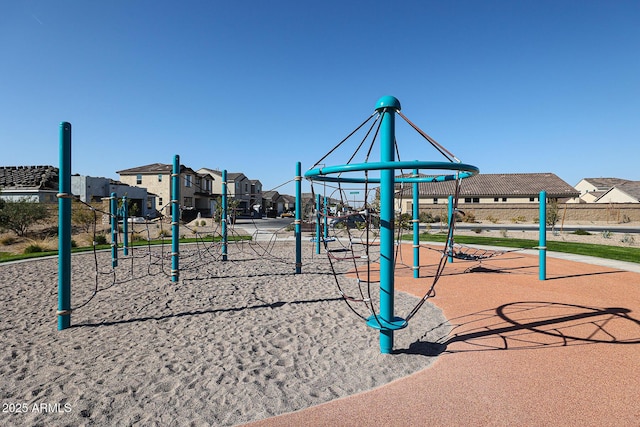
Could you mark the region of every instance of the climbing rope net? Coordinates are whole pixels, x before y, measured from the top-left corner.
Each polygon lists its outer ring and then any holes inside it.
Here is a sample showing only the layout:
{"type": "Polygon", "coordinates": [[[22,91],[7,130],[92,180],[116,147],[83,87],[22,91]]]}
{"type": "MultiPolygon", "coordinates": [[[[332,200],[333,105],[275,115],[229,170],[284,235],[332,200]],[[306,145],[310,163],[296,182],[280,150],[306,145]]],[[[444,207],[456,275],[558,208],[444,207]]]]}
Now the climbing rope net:
{"type": "MultiPolygon", "coordinates": [[[[381,211],[380,188],[374,185],[382,182],[382,171],[393,169],[395,224],[402,224],[401,198],[407,184],[449,181],[454,181],[453,202],[454,215],[450,215],[445,244],[431,282],[426,285],[424,295],[404,318],[404,326],[417,313],[427,300],[436,295],[436,285],[444,270],[448,257],[460,249],[454,243],[455,221],[462,179],[477,174],[479,170],[473,166],[464,164],[448,150],[419,128],[397,109],[396,113],[425,141],[444,157],[446,161],[436,162],[406,161],[401,159],[398,138],[394,134],[393,147],[395,162],[385,162],[376,158],[374,147],[379,139],[384,115],[391,112],[386,108],[379,108],[316,162],[305,176],[311,182],[312,194],[316,194],[318,182],[328,185],[338,197],[334,203],[338,219],[333,224],[345,223],[347,244],[339,243],[336,248],[337,234],[334,229],[333,236],[325,235],[322,241],[331,266],[335,283],[339,293],[352,311],[368,323],[373,319],[382,329],[382,322],[378,317],[380,302],[372,290],[372,285],[380,284],[378,267],[374,264],[381,256],[379,237],[380,233],[381,211]],[[345,142],[356,138],[355,148],[347,157],[347,164],[338,166],[325,166],[328,158],[345,149],[345,142]],[[358,205],[349,203],[348,195],[360,190],[365,196],[358,205]],[[356,239],[349,226],[349,220],[360,218],[361,227],[352,227],[361,233],[356,239]],[[440,174],[436,173],[427,175],[417,173],[421,169],[447,172],[440,174]],[[343,262],[350,262],[350,269],[346,272],[337,266],[343,262]],[[352,172],[362,173],[357,177],[353,178],[352,172]],[[352,188],[354,184],[361,186],[357,191],[352,188]]],[[[402,227],[396,227],[394,262],[398,262],[402,227]]],[[[320,211],[316,213],[319,221],[325,214],[320,211]]]]}
{"type": "MultiPolygon", "coordinates": [[[[101,203],[87,203],[75,197],[72,210],[75,223],[86,231],[92,250],[93,278],[88,282],[91,289],[78,289],[80,302],[70,309],[77,310],[87,305],[102,291],[137,280],[154,280],[155,276],[167,281],[172,277],[172,263],[170,203],[159,208],[157,218],[143,220],[128,218],[122,211],[127,208],[122,203],[116,211],[104,207],[104,202],[111,202],[111,197],[103,199],[101,203]]],[[[191,222],[180,221],[180,239],[187,242],[181,244],[179,253],[180,265],[179,272],[184,281],[203,280],[219,277],[231,277],[234,273],[234,263],[257,259],[268,260],[283,265],[285,269],[292,270],[295,262],[280,251],[273,251],[279,237],[290,225],[263,234],[253,219],[249,220],[253,225],[254,232],[236,228],[230,217],[220,220],[199,217],[191,222]],[[233,255],[223,262],[222,220],[227,223],[227,252],[233,255]]],[[[180,283],[173,283],[173,288],[180,288],[180,283]]],[[[83,277],[89,272],[83,271],[83,277]]]]}

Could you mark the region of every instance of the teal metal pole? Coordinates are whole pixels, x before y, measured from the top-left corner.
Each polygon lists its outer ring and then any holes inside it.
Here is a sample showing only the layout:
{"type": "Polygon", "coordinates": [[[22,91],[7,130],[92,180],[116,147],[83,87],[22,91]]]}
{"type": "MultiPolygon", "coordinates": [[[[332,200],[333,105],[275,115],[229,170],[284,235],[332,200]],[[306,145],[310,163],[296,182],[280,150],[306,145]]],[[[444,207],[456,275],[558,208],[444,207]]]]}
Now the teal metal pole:
{"type": "Polygon", "coordinates": [[[320,213],[321,205],[321,197],[318,193],[318,195],[316,195],[316,228],[316,254],[320,254],[320,249],[321,229],[321,217],[320,213]]]}
{"type": "Polygon", "coordinates": [[[128,226],[128,201],[126,196],[123,196],[122,201],[122,207],[123,229],[123,255],[127,256],[129,247],[128,226]]]}
{"type": "MultiPolygon", "coordinates": [[[[380,173],[380,291],[380,317],[384,325],[390,325],[396,320],[394,314],[394,224],[395,218],[394,197],[395,169],[383,169],[380,173]]],[[[380,161],[390,163],[395,161],[395,112],[400,109],[400,103],[396,98],[388,96],[381,98],[378,102],[376,110],[381,114],[380,137],[381,150],[380,161]]],[[[390,354],[393,349],[393,329],[382,327],[380,331],[380,351],[384,354],[390,354]]]]}
{"type": "Polygon", "coordinates": [[[323,238],[325,242],[328,237],[328,209],[327,198],[326,195],[323,199],[324,206],[323,209],[324,214],[323,229],[323,238]]]}
{"type": "Polygon", "coordinates": [[[118,213],[116,193],[112,192],[110,195],[110,207],[111,229],[111,246],[112,266],[113,268],[117,267],[118,263],[118,256],[117,247],[118,243],[117,239],[118,233],[118,213]]]}
{"type": "MultiPolygon", "coordinates": [[[[453,218],[454,213],[453,202],[453,196],[449,195],[448,198],[448,226],[450,229],[453,225],[454,217],[453,218]]],[[[446,245],[446,249],[450,255],[448,257],[448,262],[453,264],[453,258],[452,254],[453,250],[453,234],[450,232],[448,232],[448,239],[446,245]]]]}
{"type": "Polygon", "coordinates": [[[546,250],[547,252],[546,243],[546,195],[546,191],[541,191],[539,195],[539,241],[539,280],[543,281],[546,280],[546,250]]]}
{"type": "MultiPolygon", "coordinates": [[[[413,239],[413,278],[419,278],[420,271],[419,238],[419,183],[416,182],[412,184],[413,207],[412,205],[413,239]]],[[[416,179],[418,176],[418,170],[414,168],[413,174],[416,179]]]]}
{"type": "Polygon", "coordinates": [[[70,327],[71,323],[71,124],[67,122],[60,123],[59,142],[59,191],[58,198],[59,220],[58,265],[58,299],[57,320],[58,330],[63,330],[70,327]]]}
{"type": "Polygon", "coordinates": [[[295,242],[296,250],[295,273],[300,275],[301,271],[302,261],[301,236],[301,225],[302,211],[301,207],[302,197],[301,183],[302,179],[301,170],[301,162],[297,162],[296,167],[296,190],[295,213],[295,242]]]}
{"type": "Polygon", "coordinates": [[[172,260],[171,275],[171,282],[177,282],[179,278],[179,231],[180,209],[180,159],[179,155],[174,155],[171,185],[171,203],[172,225],[172,251],[171,256],[172,260]]]}
{"type": "Polygon", "coordinates": [[[227,225],[228,217],[228,207],[227,184],[227,170],[222,170],[222,196],[221,200],[222,206],[221,218],[222,236],[222,261],[227,261],[228,257],[228,223],[227,225]]]}

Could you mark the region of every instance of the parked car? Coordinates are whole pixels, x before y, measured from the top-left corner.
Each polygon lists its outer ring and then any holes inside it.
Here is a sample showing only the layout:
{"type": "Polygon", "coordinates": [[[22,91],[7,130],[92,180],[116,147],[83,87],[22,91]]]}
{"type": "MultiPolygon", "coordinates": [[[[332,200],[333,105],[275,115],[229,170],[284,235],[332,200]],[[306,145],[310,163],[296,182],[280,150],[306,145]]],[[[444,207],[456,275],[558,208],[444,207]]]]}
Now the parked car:
{"type": "Polygon", "coordinates": [[[291,211],[286,211],[281,214],[281,218],[291,218],[295,217],[295,213],[291,211]]]}

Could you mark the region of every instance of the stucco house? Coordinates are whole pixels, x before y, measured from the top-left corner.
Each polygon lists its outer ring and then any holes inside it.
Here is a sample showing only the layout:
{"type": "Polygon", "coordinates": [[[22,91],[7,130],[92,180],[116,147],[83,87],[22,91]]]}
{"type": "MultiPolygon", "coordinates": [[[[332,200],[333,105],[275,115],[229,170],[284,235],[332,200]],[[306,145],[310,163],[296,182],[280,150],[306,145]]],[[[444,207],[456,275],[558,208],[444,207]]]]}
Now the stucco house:
{"type": "Polygon", "coordinates": [[[594,203],[603,195],[614,187],[624,183],[629,182],[629,180],[618,178],[611,178],[601,177],[599,178],[584,178],[574,186],[580,193],[578,203],[594,203]]]}
{"type": "MultiPolygon", "coordinates": [[[[262,186],[260,181],[247,178],[243,173],[237,172],[227,172],[227,196],[233,198],[238,201],[238,207],[239,213],[244,214],[255,212],[257,216],[264,211],[263,201],[262,186]]],[[[212,182],[214,195],[222,195],[222,171],[216,169],[200,168],[197,172],[204,176],[208,176],[212,182]]]]}
{"type": "Polygon", "coordinates": [[[594,203],[603,203],[607,204],[612,203],[640,203],[640,181],[627,181],[623,183],[615,185],[605,192],[594,201],[594,203]]]}
{"type": "MultiPolygon", "coordinates": [[[[169,215],[171,206],[171,176],[173,168],[172,164],[154,163],[152,164],[117,171],[121,182],[134,186],[143,187],[149,192],[157,196],[157,210],[164,215],[169,215]]],[[[180,165],[180,205],[183,210],[183,219],[196,218],[198,211],[209,216],[214,208],[214,196],[212,192],[213,184],[210,178],[201,174],[186,166],[180,165]]]]}
{"type": "MultiPolygon", "coordinates": [[[[555,199],[562,203],[579,197],[579,191],[552,173],[504,173],[502,174],[480,174],[462,180],[459,193],[459,205],[463,210],[466,206],[485,205],[538,204],[540,191],[545,191],[548,199],[555,199]]],[[[420,209],[440,204],[447,204],[449,196],[455,193],[455,181],[445,181],[443,182],[423,182],[418,185],[420,209]]],[[[410,213],[413,205],[413,184],[396,184],[396,208],[405,213],[410,213]]]]}
{"type": "Polygon", "coordinates": [[[156,212],[155,199],[155,195],[148,193],[146,188],[133,186],[107,178],[101,177],[95,177],[80,175],[72,175],[71,180],[71,186],[72,194],[83,202],[88,203],[99,202],[115,193],[117,198],[127,197],[131,216],[155,217],[156,212]]]}

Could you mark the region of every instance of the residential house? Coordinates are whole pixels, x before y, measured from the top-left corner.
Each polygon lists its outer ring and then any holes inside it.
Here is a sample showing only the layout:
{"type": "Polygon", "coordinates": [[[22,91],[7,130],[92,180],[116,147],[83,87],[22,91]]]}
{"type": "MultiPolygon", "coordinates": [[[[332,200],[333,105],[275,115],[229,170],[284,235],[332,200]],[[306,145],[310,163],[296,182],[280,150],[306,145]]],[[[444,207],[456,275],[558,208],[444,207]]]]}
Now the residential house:
{"type": "MultiPolygon", "coordinates": [[[[157,206],[161,214],[169,215],[171,211],[171,176],[174,167],[170,164],[156,163],[117,171],[122,182],[133,186],[146,187],[148,192],[157,195],[157,206]]],[[[213,184],[210,177],[198,173],[189,167],[180,165],[180,205],[183,212],[183,219],[187,220],[196,217],[197,213],[201,213],[210,216],[214,208],[214,196],[212,192],[213,184]]]]}
{"type": "Polygon", "coordinates": [[[130,215],[135,216],[152,217],[156,217],[155,195],[148,193],[146,188],[133,186],[107,178],[101,177],[95,177],[80,175],[72,175],[71,180],[71,184],[72,194],[85,203],[92,203],[99,202],[115,193],[117,198],[127,197],[129,207],[130,215]]]}
{"type": "MultiPolygon", "coordinates": [[[[262,183],[258,180],[250,180],[242,173],[235,173],[227,172],[227,196],[235,199],[238,203],[237,209],[239,214],[249,214],[260,215],[264,212],[262,188],[262,183]]],[[[202,168],[196,172],[204,176],[208,176],[213,184],[213,194],[222,195],[222,171],[216,169],[202,168]]]]}
{"type": "Polygon", "coordinates": [[[626,181],[612,187],[595,200],[594,203],[640,203],[640,181],[626,181]]]}
{"type": "Polygon", "coordinates": [[[579,199],[575,202],[582,203],[594,203],[607,192],[616,186],[630,181],[629,180],[618,178],[583,178],[575,187],[580,193],[579,199]]]}
{"type": "Polygon", "coordinates": [[[0,168],[0,198],[7,200],[14,200],[25,199],[42,203],[52,203],[57,202],[57,194],[59,190],[59,172],[58,168],[51,166],[5,166],[0,168]]]}
{"type": "MultiPolygon", "coordinates": [[[[459,191],[458,204],[463,210],[467,206],[492,204],[496,205],[515,204],[538,204],[540,191],[545,191],[548,199],[556,199],[560,202],[566,202],[579,196],[579,191],[571,186],[554,174],[550,173],[513,173],[509,174],[479,174],[462,180],[459,191]]],[[[429,206],[427,205],[447,204],[449,196],[455,194],[455,181],[446,181],[442,182],[423,182],[418,184],[420,208],[429,206]]],[[[412,204],[413,184],[396,184],[396,208],[404,212],[411,212],[412,204]]]]}

